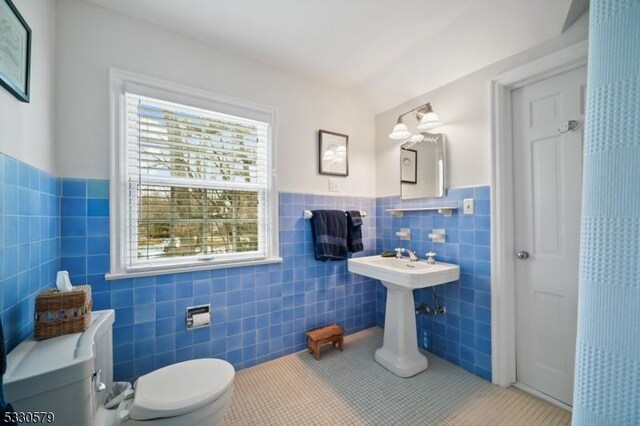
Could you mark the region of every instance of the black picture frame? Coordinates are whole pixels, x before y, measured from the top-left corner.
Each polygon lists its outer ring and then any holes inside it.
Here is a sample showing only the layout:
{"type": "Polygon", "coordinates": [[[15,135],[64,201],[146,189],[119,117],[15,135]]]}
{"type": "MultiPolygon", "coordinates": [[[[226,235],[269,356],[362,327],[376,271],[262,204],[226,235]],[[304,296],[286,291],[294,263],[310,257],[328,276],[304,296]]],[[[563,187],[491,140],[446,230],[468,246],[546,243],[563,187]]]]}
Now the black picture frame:
{"type": "Polygon", "coordinates": [[[401,151],[401,157],[400,161],[401,165],[401,183],[413,184],[417,184],[417,150],[402,148],[401,151]],[[410,163],[414,166],[412,168],[410,163]],[[408,161],[408,164],[404,163],[408,161]]]}
{"type": "Polygon", "coordinates": [[[319,137],[318,166],[319,174],[337,176],[348,176],[349,172],[349,139],[348,135],[324,130],[319,130],[319,137]]]}
{"type": "Polygon", "coordinates": [[[6,90],[12,94],[19,100],[26,103],[30,103],[30,77],[31,55],[31,47],[32,37],[30,28],[11,0],[0,0],[9,10],[13,15],[19,26],[14,25],[3,17],[3,10],[0,10],[0,83],[6,90]],[[20,74],[24,79],[24,84],[21,86],[19,81],[12,79],[9,70],[5,67],[2,59],[3,46],[7,46],[4,50],[6,59],[14,61],[19,58],[17,66],[23,69],[24,74],[20,74]],[[24,42],[26,46],[19,42],[24,38],[23,37],[27,38],[24,42]]]}

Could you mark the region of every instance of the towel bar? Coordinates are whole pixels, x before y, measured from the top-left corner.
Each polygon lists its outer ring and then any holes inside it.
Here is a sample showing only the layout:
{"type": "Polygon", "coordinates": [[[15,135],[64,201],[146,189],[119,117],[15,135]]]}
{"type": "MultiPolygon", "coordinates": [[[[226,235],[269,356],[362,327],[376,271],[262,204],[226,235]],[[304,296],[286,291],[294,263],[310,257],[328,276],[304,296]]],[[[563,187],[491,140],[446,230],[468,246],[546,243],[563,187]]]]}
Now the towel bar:
{"type": "MultiPolygon", "coordinates": [[[[313,215],[312,211],[308,210],[304,210],[303,215],[304,219],[310,219],[314,216],[313,215]]],[[[367,213],[363,211],[360,211],[360,213],[362,217],[366,217],[367,215],[367,213]]]]}

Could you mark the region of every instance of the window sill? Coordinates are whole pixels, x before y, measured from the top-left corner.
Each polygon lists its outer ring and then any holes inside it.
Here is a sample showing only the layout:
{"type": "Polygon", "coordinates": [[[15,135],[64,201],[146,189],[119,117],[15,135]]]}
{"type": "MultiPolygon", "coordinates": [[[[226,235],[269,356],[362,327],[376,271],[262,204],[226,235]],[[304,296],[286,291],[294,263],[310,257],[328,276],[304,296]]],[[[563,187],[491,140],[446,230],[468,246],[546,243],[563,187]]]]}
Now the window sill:
{"type": "Polygon", "coordinates": [[[113,280],[151,276],[173,274],[209,270],[261,265],[268,264],[281,263],[284,258],[278,257],[256,260],[207,264],[197,265],[171,266],[164,268],[155,267],[151,269],[143,269],[121,272],[109,273],[105,274],[105,280],[113,280]]]}

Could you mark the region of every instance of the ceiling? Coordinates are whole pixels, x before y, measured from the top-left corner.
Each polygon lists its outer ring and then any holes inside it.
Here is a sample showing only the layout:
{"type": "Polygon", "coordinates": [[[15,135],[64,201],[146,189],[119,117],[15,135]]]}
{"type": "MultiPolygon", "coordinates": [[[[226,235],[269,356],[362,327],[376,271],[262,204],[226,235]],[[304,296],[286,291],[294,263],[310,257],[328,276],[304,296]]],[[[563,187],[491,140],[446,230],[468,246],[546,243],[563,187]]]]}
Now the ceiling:
{"type": "Polygon", "coordinates": [[[347,90],[352,90],[367,98],[375,112],[380,112],[418,95],[560,34],[571,0],[266,0],[86,0],[91,2],[201,40],[218,47],[311,79],[347,90]]]}

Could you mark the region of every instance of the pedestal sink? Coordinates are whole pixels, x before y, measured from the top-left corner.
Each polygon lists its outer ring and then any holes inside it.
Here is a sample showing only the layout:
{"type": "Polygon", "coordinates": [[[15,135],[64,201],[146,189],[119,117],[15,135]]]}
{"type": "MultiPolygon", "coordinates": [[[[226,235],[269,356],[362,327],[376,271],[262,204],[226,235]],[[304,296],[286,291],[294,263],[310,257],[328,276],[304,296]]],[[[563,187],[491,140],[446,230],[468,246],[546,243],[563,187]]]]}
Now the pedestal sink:
{"type": "Polygon", "coordinates": [[[416,262],[411,262],[407,259],[385,258],[378,256],[367,256],[348,260],[348,270],[357,274],[380,280],[387,289],[387,295],[383,346],[375,351],[375,360],[394,374],[401,377],[410,377],[426,369],[428,365],[427,359],[418,350],[413,290],[437,285],[458,280],[460,272],[458,265],[439,262],[432,265],[423,260],[416,262]]]}

